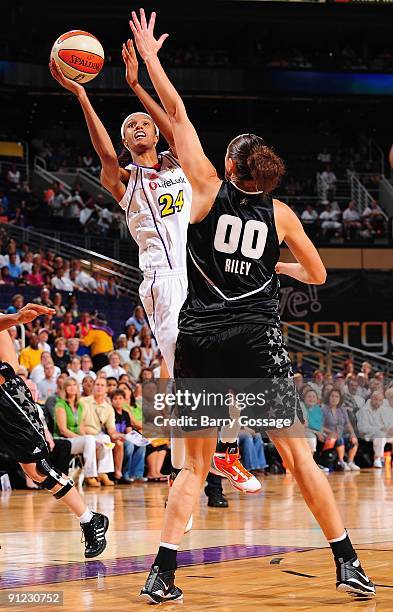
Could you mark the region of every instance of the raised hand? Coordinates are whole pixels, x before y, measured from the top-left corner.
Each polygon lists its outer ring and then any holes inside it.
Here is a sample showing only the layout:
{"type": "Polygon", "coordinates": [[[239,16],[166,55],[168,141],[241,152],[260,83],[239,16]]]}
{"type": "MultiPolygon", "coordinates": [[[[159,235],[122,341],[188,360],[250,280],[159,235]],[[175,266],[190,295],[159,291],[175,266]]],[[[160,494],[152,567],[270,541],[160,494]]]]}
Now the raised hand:
{"type": "Polygon", "coordinates": [[[16,316],[17,320],[17,323],[25,324],[30,322],[42,315],[55,315],[56,313],[55,309],[49,308],[38,304],[30,303],[20,309],[16,316]]]}
{"type": "Polygon", "coordinates": [[[156,17],[156,13],[152,12],[148,25],[146,18],[144,9],[140,9],[140,20],[134,10],[132,13],[132,19],[129,23],[139,53],[144,61],[153,55],[157,55],[158,52],[165,40],[168,38],[169,34],[162,34],[159,39],[154,39],[154,28],[156,17]]]}
{"type": "Polygon", "coordinates": [[[138,83],[138,61],[133,42],[132,40],[128,39],[126,43],[123,43],[122,50],[122,57],[125,65],[126,71],[126,79],[131,88],[134,88],[138,83]]]}
{"type": "Polygon", "coordinates": [[[62,72],[59,66],[56,61],[52,58],[49,64],[49,68],[53,78],[64,88],[68,90],[75,95],[79,96],[85,92],[84,87],[80,84],[66,77],[62,72]]]}

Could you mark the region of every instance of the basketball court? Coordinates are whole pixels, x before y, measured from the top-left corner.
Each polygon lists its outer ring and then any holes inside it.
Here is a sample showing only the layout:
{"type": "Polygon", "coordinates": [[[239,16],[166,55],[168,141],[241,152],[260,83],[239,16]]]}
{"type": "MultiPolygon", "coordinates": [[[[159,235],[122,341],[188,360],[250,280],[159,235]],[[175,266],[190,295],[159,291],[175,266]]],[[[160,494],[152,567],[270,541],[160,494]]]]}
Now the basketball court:
{"type": "MultiPolygon", "coordinates": [[[[304,503],[291,475],[265,477],[261,495],[239,495],[226,485],[230,507],[226,509],[208,508],[203,494],[194,517],[194,528],[183,540],[176,583],[186,592],[182,609],[227,612],[238,610],[319,610],[344,608],[353,611],[391,610],[391,571],[393,546],[391,536],[393,491],[390,471],[369,469],[358,473],[336,473],[328,475],[354,545],[359,552],[365,569],[377,585],[377,600],[350,600],[346,594],[336,594],[334,564],[322,533],[304,503]]],[[[144,610],[148,605],[137,598],[153,560],[159,538],[167,487],[159,484],[118,487],[113,491],[85,492],[86,501],[92,509],[106,513],[111,519],[107,549],[101,557],[85,563],[77,521],[43,491],[2,493],[0,516],[2,550],[0,555],[1,591],[0,600],[4,609],[13,609],[4,603],[7,594],[29,591],[38,592],[63,592],[63,610],[103,611],[144,610]]],[[[41,611],[53,610],[55,606],[40,604],[41,611]]],[[[21,610],[31,609],[31,605],[16,607],[21,610]]]]}

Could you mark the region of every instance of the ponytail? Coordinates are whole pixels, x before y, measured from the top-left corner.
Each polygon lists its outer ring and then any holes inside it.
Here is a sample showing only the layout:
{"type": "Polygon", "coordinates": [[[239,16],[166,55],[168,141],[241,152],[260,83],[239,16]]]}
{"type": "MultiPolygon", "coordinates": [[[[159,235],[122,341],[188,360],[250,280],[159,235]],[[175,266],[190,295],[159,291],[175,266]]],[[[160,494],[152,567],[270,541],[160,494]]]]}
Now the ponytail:
{"type": "Polygon", "coordinates": [[[269,147],[265,143],[262,138],[253,134],[242,134],[231,141],[228,148],[228,156],[236,162],[236,178],[240,181],[254,181],[258,190],[269,193],[277,187],[285,173],[285,165],[282,159],[269,147]]]}

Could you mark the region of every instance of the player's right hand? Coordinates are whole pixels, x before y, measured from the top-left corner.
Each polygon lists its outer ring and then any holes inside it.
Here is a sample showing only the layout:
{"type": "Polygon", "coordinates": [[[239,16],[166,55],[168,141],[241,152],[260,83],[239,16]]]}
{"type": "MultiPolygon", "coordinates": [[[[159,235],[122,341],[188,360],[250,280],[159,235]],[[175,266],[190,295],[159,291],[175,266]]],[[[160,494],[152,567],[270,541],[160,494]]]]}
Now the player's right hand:
{"type": "Polygon", "coordinates": [[[63,74],[59,66],[53,58],[52,58],[49,64],[49,68],[53,78],[63,87],[68,90],[75,95],[78,96],[85,91],[83,86],[75,81],[68,78],[63,74]]]}
{"type": "Polygon", "coordinates": [[[126,78],[127,82],[132,89],[138,84],[138,61],[134,46],[132,40],[128,39],[126,43],[123,43],[122,50],[122,57],[125,65],[126,71],[126,78]]]}
{"type": "Polygon", "coordinates": [[[16,316],[17,323],[21,324],[25,324],[30,322],[40,316],[45,315],[55,315],[56,311],[51,308],[37,304],[29,303],[21,309],[20,309],[16,316]]]}

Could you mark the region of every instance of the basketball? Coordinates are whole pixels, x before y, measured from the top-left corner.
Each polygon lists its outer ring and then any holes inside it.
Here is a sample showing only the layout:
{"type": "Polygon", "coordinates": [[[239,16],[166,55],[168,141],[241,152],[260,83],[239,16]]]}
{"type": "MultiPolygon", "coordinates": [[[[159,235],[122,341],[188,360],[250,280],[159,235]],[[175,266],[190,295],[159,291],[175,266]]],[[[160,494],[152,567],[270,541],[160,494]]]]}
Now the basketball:
{"type": "Polygon", "coordinates": [[[87,83],[96,77],[102,69],[104,62],[104,51],[102,46],[98,39],[88,32],[77,30],[73,30],[60,36],[53,45],[51,52],[51,58],[55,59],[64,75],[69,78],[80,83],[87,83]]]}

